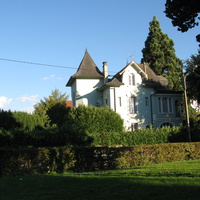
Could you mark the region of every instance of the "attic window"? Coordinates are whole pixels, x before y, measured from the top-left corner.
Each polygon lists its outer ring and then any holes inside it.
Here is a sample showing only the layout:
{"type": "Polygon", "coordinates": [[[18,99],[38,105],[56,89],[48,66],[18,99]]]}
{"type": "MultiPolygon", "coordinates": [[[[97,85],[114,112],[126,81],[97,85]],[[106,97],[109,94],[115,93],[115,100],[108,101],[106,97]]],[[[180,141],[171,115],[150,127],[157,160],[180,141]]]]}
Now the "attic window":
{"type": "Polygon", "coordinates": [[[129,77],[129,85],[135,85],[135,75],[134,74],[130,74],[129,77]]]}

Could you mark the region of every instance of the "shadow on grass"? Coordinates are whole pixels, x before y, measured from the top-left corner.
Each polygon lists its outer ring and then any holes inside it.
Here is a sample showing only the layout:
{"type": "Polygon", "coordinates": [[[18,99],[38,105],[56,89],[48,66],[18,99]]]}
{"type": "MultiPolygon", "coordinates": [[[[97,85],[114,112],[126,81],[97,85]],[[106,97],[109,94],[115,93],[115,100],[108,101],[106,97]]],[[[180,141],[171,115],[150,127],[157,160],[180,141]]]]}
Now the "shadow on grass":
{"type": "Polygon", "coordinates": [[[96,200],[101,199],[105,200],[110,199],[120,200],[129,199],[140,200],[147,199],[160,200],[164,199],[171,200],[195,200],[199,199],[200,193],[200,189],[199,178],[175,177],[170,178],[166,177],[138,177],[140,176],[118,177],[114,176],[110,177],[82,174],[78,174],[76,175],[61,175],[59,176],[55,175],[29,176],[20,178],[18,177],[6,177],[0,179],[0,199],[3,200],[64,200],[96,200]]]}

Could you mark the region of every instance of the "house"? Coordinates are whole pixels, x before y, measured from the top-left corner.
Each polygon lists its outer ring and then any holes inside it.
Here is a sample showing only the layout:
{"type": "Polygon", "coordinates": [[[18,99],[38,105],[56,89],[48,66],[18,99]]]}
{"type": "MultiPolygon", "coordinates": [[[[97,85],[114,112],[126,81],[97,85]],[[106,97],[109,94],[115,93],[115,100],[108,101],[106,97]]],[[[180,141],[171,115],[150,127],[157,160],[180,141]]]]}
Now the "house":
{"type": "Polygon", "coordinates": [[[181,112],[181,106],[182,92],[167,89],[168,82],[167,79],[162,76],[157,76],[146,63],[142,64],[137,64],[134,60],[129,63],[120,71],[110,79],[108,73],[108,67],[107,62],[103,62],[103,69],[101,72],[94,62],[87,50],[86,50],[83,58],[76,73],[72,76],[70,78],[66,86],[71,87],[73,106],[76,107],[80,104],[98,106],[107,106],[120,114],[124,121],[124,125],[127,130],[134,130],[140,128],[145,128],[151,125],[155,128],[166,126],[178,126],[182,123],[181,112]]]}

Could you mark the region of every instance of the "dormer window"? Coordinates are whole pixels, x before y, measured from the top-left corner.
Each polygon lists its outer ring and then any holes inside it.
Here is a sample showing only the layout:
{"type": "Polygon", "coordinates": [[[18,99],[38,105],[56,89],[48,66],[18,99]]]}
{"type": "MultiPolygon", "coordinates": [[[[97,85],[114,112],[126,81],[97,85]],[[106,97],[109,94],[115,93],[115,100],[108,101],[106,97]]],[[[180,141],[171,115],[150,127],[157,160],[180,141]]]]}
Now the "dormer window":
{"type": "Polygon", "coordinates": [[[129,77],[129,85],[135,85],[135,75],[134,74],[130,74],[129,77]]]}

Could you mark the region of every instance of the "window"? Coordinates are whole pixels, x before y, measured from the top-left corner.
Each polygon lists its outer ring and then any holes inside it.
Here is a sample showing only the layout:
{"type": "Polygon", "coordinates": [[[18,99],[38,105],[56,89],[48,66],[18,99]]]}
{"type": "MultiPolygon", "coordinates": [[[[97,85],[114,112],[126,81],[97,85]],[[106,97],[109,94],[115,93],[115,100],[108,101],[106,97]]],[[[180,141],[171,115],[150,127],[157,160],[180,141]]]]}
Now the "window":
{"type": "Polygon", "coordinates": [[[145,105],[148,106],[149,104],[148,97],[145,97],[145,105]]]}
{"type": "Polygon", "coordinates": [[[105,101],[105,105],[108,105],[108,99],[106,97],[105,101]]]}
{"type": "Polygon", "coordinates": [[[180,104],[178,100],[176,100],[175,103],[175,111],[176,117],[180,117],[181,115],[181,108],[180,104]]]}
{"type": "Polygon", "coordinates": [[[171,97],[169,98],[165,97],[161,98],[159,96],[158,101],[158,107],[159,113],[172,113],[172,101],[171,97]]]}
{"type": "Polygon", "coordinates": [[[131,131],[138,130],[138,123],[132,123],[131,126],[131,131]]]}
{"type": "Polygon", "coordinates": [[[119,105],[121,108],[122,104],[121,97],[118,97],[119,101],[119,105]]]}
{"type": "Polygon", "coordinates": [[[166,113],[168,111],[167,98],[162,98],[162,111],[166,113]]]}
{"type": "Polygon", "coordinates": [[[96,107],[100,107],[100,103],[98,102],[96,102],[96,107]]]}
{"type": "Polygon", "coordinates": [[[135,101],[137,101],[136,97],[130,97],[129,104],[129,110],[131,114],[137,113],[137,102],[135,101]]]}
{"type": "Polygon", "coordinates": [[[172,113],[172,99],[170,98],[168,98],[168,104],[169,112],[172,113]]]}
{"type": "Polygon", "coordinates": [[[129,77],[129,85],[135,85],[135,75],[134,74],[130,74],[129,77]]]}

